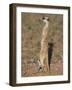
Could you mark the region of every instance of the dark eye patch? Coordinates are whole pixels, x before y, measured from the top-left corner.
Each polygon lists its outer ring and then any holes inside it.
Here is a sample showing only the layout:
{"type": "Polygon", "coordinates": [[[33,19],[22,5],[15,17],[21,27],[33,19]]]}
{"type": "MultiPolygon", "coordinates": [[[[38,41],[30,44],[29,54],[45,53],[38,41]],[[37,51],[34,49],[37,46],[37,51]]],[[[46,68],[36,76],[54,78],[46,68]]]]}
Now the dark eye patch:
{"type": "Polygon", "coordinates": [[[42,19],[44,20],[46,18],[43,17],[42,19]]]}
{"type": "Polygon", "coordinates": [[[46,20],[49,21],[49,18],[46,20]]]}

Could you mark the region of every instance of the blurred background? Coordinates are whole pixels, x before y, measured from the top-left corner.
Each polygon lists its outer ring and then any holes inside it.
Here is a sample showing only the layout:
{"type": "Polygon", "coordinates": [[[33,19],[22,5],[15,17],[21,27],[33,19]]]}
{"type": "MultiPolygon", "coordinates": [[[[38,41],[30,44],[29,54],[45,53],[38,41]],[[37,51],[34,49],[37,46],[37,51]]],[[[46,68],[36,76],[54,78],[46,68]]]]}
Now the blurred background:
{"type": "Polygon", "coordinates": [[[22,59],[21,70],[22,72],[21,73],[22,77],[27,76],[25,77],[32,76],[41,76],[56,75],[62,75],[63,73],[63,15],[59,14],[60,15],[56,14],[39,14],[35,13],[37,14],[33,13],[21,13],[22,28],[21,31],[22,29],[21,35],[22,33],[21,38],[21,54],[22,52],[21,61],[22,59]],[[42,17],[45,17],[43,16],[48,16],[50,20],[48,34],[48,43],[53,43],[53,51],[51,61],[50,68],[50,72],[38,72],[38,67],[37,60],[39,60],[40,47],[41,37],[42,32],[44,25],[43,20],[42,22],[42,17]]]}

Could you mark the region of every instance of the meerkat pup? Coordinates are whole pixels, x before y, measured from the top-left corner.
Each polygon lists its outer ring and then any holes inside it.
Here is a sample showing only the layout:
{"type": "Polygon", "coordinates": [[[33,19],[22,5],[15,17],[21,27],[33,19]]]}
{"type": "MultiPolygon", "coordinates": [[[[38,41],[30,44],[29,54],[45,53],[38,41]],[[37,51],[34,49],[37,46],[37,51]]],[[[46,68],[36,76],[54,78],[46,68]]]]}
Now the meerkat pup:
{"type": "Polygon", "coordinates": [[[49,71],[48,58],[48,36],[49,22],[49,17],[43,17],[42,20],[44,22],[44,26],[42,31],[41,42],[40,56],[40,65],[39,69],[43,69],[44,71],[45,65],[47,69],[47,71],[49,71]],[[46,62],[46,65],[45,64],[44,62],[46,62]]]}

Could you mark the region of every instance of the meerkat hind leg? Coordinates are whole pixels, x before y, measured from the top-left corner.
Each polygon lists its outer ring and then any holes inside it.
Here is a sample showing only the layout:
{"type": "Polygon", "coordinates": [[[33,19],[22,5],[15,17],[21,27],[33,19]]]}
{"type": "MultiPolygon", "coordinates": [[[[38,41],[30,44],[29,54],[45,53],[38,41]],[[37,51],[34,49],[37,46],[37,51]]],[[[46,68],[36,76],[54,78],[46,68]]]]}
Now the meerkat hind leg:
{"type": "Polygon", "coordinates": [[[40,63],[41,63],[39,67],[39,71],[44,71],[44,59],[42,59],[44,58],[40,59],[40,63]]]}

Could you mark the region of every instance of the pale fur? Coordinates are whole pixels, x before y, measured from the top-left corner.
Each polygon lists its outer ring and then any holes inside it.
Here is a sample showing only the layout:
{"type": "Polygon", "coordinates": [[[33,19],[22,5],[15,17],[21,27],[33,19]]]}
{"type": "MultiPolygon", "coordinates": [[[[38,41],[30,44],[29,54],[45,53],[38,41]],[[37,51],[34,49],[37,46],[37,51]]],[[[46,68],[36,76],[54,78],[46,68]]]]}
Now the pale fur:
{"type": "Polygon", "coordinates": [[[44,66],[44,62],[46,62],[47,70],[49,66],[48,65],[48,31],[49,21],[47,21],[47,17],[48,18],[47,16],[43,21],[45,25],[44,26],[42,31],[41,42],[41,46],[40,55],[40,59],[41,67],[44,68],[45,64],[44,66]]]}

